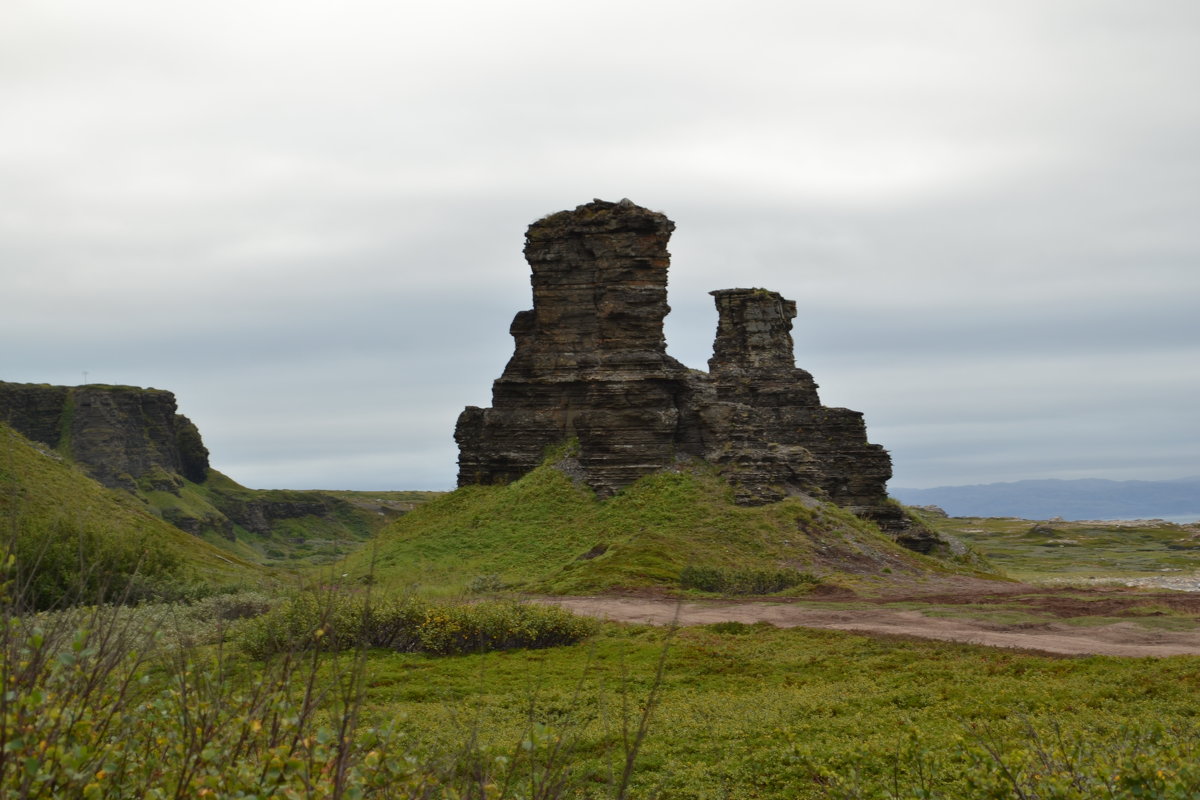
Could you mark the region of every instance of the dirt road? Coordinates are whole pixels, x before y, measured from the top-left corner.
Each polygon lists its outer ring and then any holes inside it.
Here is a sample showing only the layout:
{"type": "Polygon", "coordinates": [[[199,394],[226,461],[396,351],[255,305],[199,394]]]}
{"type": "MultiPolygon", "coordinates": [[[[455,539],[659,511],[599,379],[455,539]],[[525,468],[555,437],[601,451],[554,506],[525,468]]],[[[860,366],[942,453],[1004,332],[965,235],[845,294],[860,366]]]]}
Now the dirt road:
{"type": "Polygon", "coordinates": [[[1187,625],[1187,617],[1200,617],[1200,596],[1182,596],[1173,593],[1141,594],[1093,589],[1080,599],[1080,591],[1060,592],[1033,589],[1030,596],[1015,597],[1021,587],[1012,587],[1000,595],[982,596],[959,594],[921,597],[921,610],[889,608],[883,604],[898,597],[855,602],[740,602],[734,601],[682,602],[667,598],[618,596],[541,598],[580,614],[617,621],[664,625],[674,622],[683,625],[699,625],[727,621],[766,622],[779,627],[809,627],[906,636],[1071,655],[1153,656],[1200,655],[1200,630],[1170,630],[1146,627],[1133,619],[1169,615],[1187,625]],[[1026,604],[1046,621],[1001,624],[965,616],[961,606],[970,602],[973,608],[991,603],[1009,608],[1026,604]],[[1099,622],[1098,614],[1106,619],[1130,615],[1130,621],[1070,625],[1066,620],[1088,616],[1099,622]],[[935,616],[941,609],[955,614],[951,617],[935,616]]]}

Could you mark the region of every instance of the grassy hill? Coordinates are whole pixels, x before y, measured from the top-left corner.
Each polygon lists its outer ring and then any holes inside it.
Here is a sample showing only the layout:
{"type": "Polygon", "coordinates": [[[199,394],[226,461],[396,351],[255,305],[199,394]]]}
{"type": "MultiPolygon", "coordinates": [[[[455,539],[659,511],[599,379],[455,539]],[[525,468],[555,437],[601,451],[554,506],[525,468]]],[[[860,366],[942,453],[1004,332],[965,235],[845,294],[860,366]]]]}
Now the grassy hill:
{"type": "Polygon", "coordinates": [[[904,549],[872,525],[835,506],[798,498],[758,507],[736,506],[729,485],[701,465],[645,477],[605,502],[548,463],[508,486],[468,486],[422,505],[382,530],[373,544],[347,559],[344,570],[362,579],[369,571],[377,584],[452,593],[475,588],[510,588],[528,592],[583,593],[653,587],[678,588],[683,569],[719,570],[731,575],[791,570],[829,582],[866,587],[877,581],[917,580],[933,572],[960,571],[974,573],[967,555],[957,562],[934,559],[904,549]]]}
{"type": "Polygon", "coordinates": [[[16,555],[18,578],[30,606],[43,607],[76,600],[92,601],[101,596],[118,596],[128,590],[130,599],[178,596],[184,593],[261,580],[262,571],[247,562],[183,532],[143,509],[136,498],[105,488],[59,455],[37,446],[7,426],[0,423],[0,518],[5,552],[16,555]]]}
{"type": "Polygon", "coordinates": [[[142,501],[146,510],[170,523],[244,559],[269,565],[326,564],[359,547],[390,521],[440,493],[408,491],[356,491],[262,490],[248,488],[211,468],[201,484],[165,473],[159,480],[142,480],[133,494],[142,501]]]}

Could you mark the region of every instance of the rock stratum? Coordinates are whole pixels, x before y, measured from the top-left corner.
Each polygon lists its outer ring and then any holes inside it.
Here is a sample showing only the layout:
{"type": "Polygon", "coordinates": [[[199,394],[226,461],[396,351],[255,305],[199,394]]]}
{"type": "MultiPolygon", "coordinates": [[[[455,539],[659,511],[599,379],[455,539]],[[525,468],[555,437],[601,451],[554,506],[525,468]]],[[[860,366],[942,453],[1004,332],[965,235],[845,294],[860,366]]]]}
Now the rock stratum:
{"type": "Polygon", "coordinates": [[[135,491],[140,487],[170,489],[176,484],[170,476],[179,476],[200,484],[207,478],[209,469],[208,452],[194,423],[177,412],[176,400],[172,392],[148,388],[100,385],[62,386],[0,382],[0,417],[28,439],[60,451],[85,468],[92,477],[104,486],[135,491]]]}
{"type": "Polygon", "coordinates": [[[545,217],[528,227],[524,252],[532,271],[533,309],[519,312],[510,326],[516,348],[502,375],[494,382],[491,408],[467,407],[458,419],[454,437],[459,447],[458,485],[508,483],[537,467],[551,447],[570,440],[578,440],[577,473],[600,497],[609,496],[643,476],[694,458],[715,465],[735,489],[735,500],[742,505],[769,504],[791,495],[807,495],[836,504],[878,523],[915,550],[934,546],[909,527],[900,507],[888,500],[886,484],[891,475],[891,457],[881,446],[868,442],[862,413],[821,405],[812,375],[795,365],[791,333],[796,303],[766,289],[738,288],[712,291],[720,317],[708,373],[690,369],[667,354],[662,324],[667,312],[668,242],[675,224],[665,216],[626,201],[597,201],[545,217]]]}

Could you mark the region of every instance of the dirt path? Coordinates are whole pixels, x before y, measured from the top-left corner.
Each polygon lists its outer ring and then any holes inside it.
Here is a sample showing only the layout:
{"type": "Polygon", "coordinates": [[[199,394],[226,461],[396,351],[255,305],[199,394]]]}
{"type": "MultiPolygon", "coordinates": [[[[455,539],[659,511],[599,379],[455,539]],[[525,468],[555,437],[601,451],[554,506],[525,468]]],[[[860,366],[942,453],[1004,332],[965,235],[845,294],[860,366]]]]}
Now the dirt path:
{"type": "MultiPolygon", "coordinates": [[[[617,621],[664,625],[674,622],[683,625],[699,625],[727,621],[748,623],[767,622],[778,627],[810,627],[906,636],[1071,655],[1153,656],[1200,655],[1200,631],[1173,631],[1148,629],[1132,621],[1084,627],[1053,621],[1004,625],[961,617],[953,618],[927,616],[920,611],[882,607],[850,608],[827,605],[721,601],[680,603],[676,600],[651,597],[606,596],[542,598],[543,602],[554,603],[580,614],[617,621]]],[[[987,598],[935,598],[949,607],[967,602],[987,602],[987,598]]],[[[1031,602],[1031,606],[1046,610],[1046,603],[1031,602]]],[[[1011,591],[1004,600],[1011,604],[1011,591]]]]}

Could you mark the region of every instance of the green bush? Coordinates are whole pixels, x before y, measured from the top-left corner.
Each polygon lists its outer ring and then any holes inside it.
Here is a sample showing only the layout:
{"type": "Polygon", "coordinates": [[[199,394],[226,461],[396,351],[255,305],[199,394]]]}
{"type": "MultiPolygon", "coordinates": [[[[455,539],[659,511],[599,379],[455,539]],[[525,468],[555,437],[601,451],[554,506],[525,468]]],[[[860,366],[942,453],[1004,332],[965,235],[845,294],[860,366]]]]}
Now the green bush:
{"type": "Polygon", "coordinates": [[[76,521],[63,515],[51,518],[22,518],[15,520],[13,534],[5,550],[14,557],[15,579],[19,597],[25,608],[36,610],[61,607],[79,603],[118,602],[133,603],[151,600],[174,599],[187,589],[182,578],[182,560],[162,544],[147,537],[131,536],[98,522],[76,521]]]}
{"type": "Polygon", "coordinates": [[[557,607],[506,601],[495,601],[460,604],[435,604],[412,597],[378,599],[335,591],[323,592],[302,592],[261,617],[242,623],[237,633],[237,641],[248,654],[259,659],[278,653],[314,648],[338,651],[361,647],[381,647],[399,651],[447,654],[521,648],[541,648],[573,643],[592,633],[596,623],[557,607]]]}
{"type": "Polygon", "coordinates": [[[527,648],[553,647],[577,642],[594,631],[596,624],[559,607],[506,601],[429,607],[417,633],[421,651],[439,654],[446,654],[527,648]]]}
{"type": "Polygon", "coordinates": [[[770,594],[806,584],[813,585],[819,583],[819,578],[811,574],[788,568],[771,570],[763,569],[728,569],[706,566],[688,566],[682,570],[680,577],[681,588],[735,595],[757,595],[770,594]]]}

